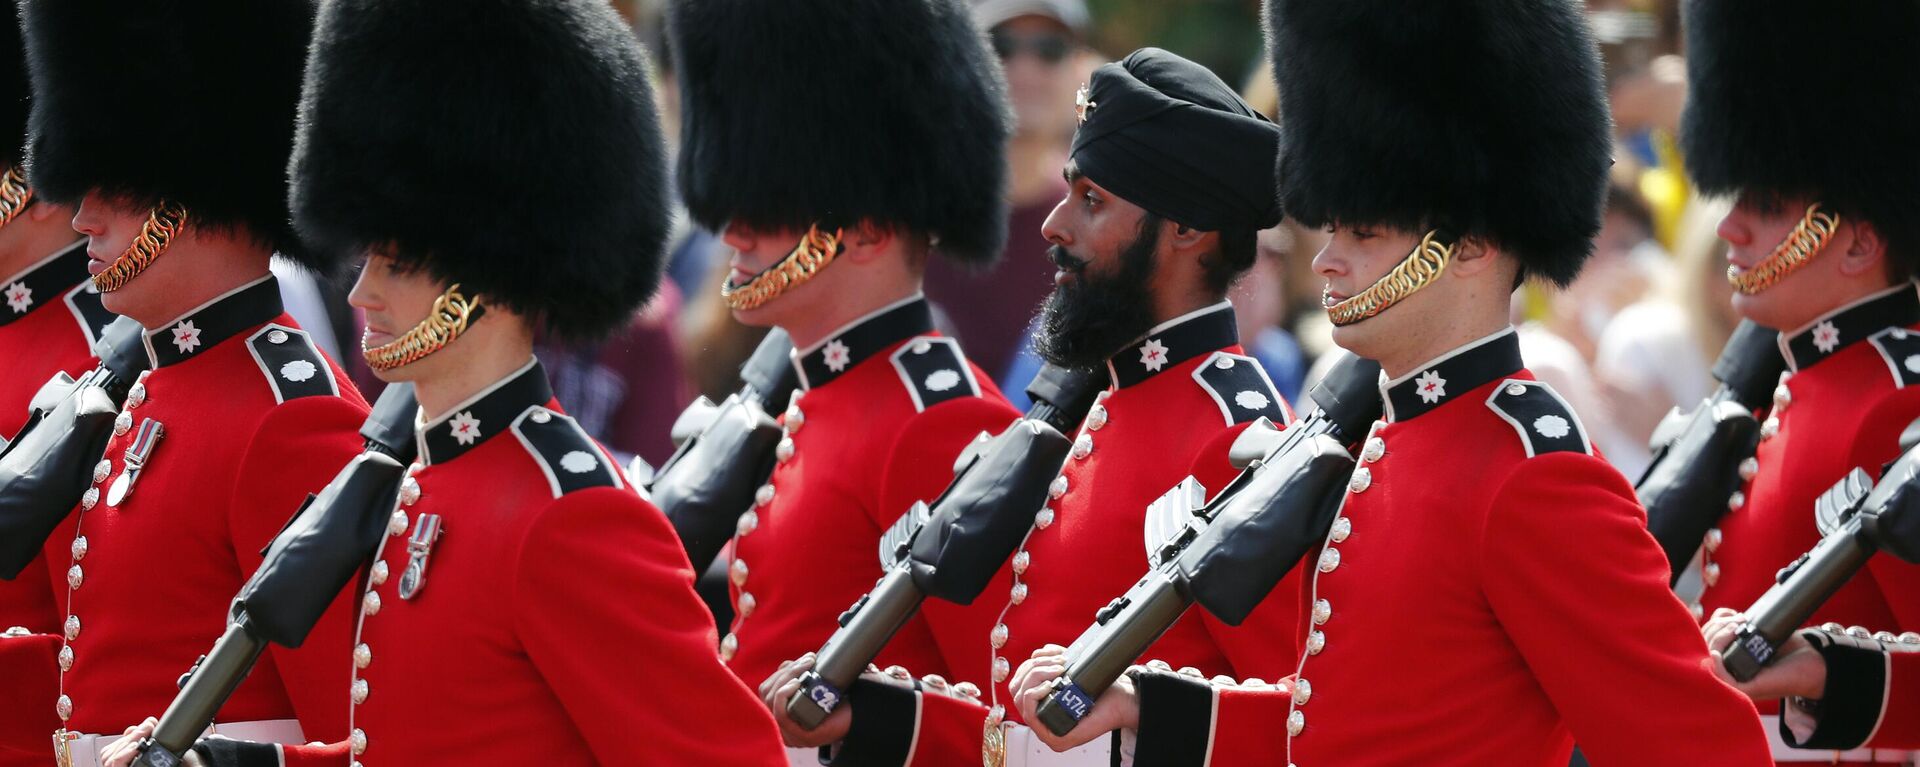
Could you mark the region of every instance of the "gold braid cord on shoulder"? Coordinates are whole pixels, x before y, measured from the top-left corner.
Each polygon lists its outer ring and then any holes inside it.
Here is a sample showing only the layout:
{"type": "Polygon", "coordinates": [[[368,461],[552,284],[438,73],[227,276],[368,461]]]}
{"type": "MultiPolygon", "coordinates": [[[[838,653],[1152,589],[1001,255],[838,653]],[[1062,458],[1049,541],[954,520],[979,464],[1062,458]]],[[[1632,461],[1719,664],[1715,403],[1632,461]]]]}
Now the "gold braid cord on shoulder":
{"type": "Polygon", "coordinates": [[[1825,245],[1840,223],[1839,215],[1822,210],[1820,204],[1816,203],[1809,206],[1798,224],[1766,258],[1752,268],[1742,272],[1737,266],[1729,265],[1726,277],[1737,292],[1748,295],[1757,294],[1777,284],[1784,278],[1810,261],[1825,245]]]}
{"type": "Polygon", "coordinates": [[[417,361],[443,348],[461,335],[482,310],[481,300],[478,296],[469,299],[459,292],[460,285],[454,284],[436,299],[427,317],[395,341],[375,347],[367,347],[363,336],[363,357],[370,367],[377,371],[391,370],[417,361]]]}
{"type": "Polygon", "coordinates": [[[103,271],[91,279],[98,292],[111,292],[121,288],[148,268],[168,247],[175,236],[188,225],[189,214],[185,206],[176,202],[163,200],[152,208],[140,231],[128,249],[103,271]]]}
{"type": "Polygon", "coordinates": [[[0,227],[4,227],[13,220],[26,208],[33,198],[33,192],[24,175],[18,168],[8,168],[0,178],[0,227]]]}
{"type": "Polygon", "coordinates": [[[1379,314],[1396,303],[1428,285],[1443,272],[1450,260],[1453,246],[1437,239],[1437,231],[1429,231],[1414,250],[1389,272],[1363,291],[1325,309],[1332,323],[1337,326],[1351,325],[1379,314]]]}
{"type": "Polygon", "coordinates": [[[841,241],[842,231],[822,232],[817,224],[808,230],[794,250],[777,264],[755,276],[744,285],[736,286],[729,279],[721,285],[721,296],[731,310],[749,310],[759,307],[790,289],[806,282],[833,261],[844,250],[841,241]]]}

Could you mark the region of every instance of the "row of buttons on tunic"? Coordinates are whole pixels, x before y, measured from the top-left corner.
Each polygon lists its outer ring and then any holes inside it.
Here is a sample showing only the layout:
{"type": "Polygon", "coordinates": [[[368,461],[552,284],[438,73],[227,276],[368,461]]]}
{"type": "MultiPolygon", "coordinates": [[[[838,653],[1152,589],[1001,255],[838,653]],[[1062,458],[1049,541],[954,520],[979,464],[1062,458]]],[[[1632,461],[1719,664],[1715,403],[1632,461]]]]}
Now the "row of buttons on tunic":
{"type": "MultiPolygon", "coordinates": [[[[1386,444],[1379,434],[1386,425],[1385,421],[1375,421],[1361,450],[1361,465],[1355,468],[1348,484],[1349,495],[1359,495],[1373,487],[1371,467],[1386,456],[1386,444]]],[[[1336,545],[1347,541],[1354,531],[1353,521],[1345,513],[1344,503],[1342,512],[1332,523],[1328,538],[1317,563],[1319,574],[1330,574],[1339,568],[1341,561],[1340,551],[1336,545]]],[[[1307,656],[1316,656],[1326,648],[1327,638],[1323,628],[1333,616],[1330,600],[1316,597],[1311,608],[1311,628],[1304,647],[1307,656]]],[[[1304,729],[1306,718],[1301,708],[1312,698],[1312,685],[1303,674],[1298,676],[1292,687],[1291,697],[1293,706],[1287,718],[1288,736],[1298,736],[1304,729]]],[[[1304,672],[1305,658],[1301,658],[1301,667],[1304,672]]],[[[1316,592],[1318,576],[1314,576],[1316,592]]]]}
{"type": "MultiPolygon", "coordinates": [[[[66,579],[69,589],[67,601],[68,610],[62,626],[64,641],[58,655],[58,664],[62,675],[61,692],[56,701],[56,711],[63,723],[71,718],[75,703],[64,691],[64,675],[73,668],[76,656],[73,646],[81,632],[81,620],[74,608],[74,593],[80,589],[84,582],[85,575],[82,563],[89,551],[89,543],[81,528],[86,512],[90,511],[99,503],[101,496],[100,486],[112,474],[113,464],[110,458],[103,458],[95,467],[91,476],[92,484],[83,494],[81,501],[81,514],[76,523],[75,536],[70,545],[70,564],[66,579]]],[[[114,431],[116,437],[125,435],[131,428],[133,411],[148,401],[148,392],[145,383],[150,371],[143,371],[129,391],[124,407],[116,416],[114,431]]]]}
{"type": "MultiPolygon", "coordinates": [[[[730,661],[738,650],[738,632],[744,622],[757,608],[757,598],[745,589],[749,573],[748,563],[739,557],[739,541],[757,529],[760,519],[760,512],[770,506],[775,496],[775,487],[770,477],[756,492],[753,506],[737,520],[733,548],[734,558],[729,567],[729,579],[739,594],[734,605],[736,616],[733,629],[720,642],[719,653],[722,661],[730,661]]],[[[796,390],[791,397],[782,422],[784,434],[775,451],[776,461],[781,464],[791,461],[797,451],[793,437],[805,424],[805,416],[799,405],[804,392],[796,390]]]]}
{"type": "MultiPolygon", "coordinates": [[[[405,509],[418,503],[422,496],[421,487],[415,476],[424,467],[417,462],[409,466],[399,494],[399,504],[390,517],[386,533],[391,538],[405,535],[411,522],[405,509]]],[[[364,621],[378,614],[382,607],[382,599],[378,590],[389,578],[389,566],[385,560],[383,546],[381,556],[377,557],[369,572],[368,587],[362,598],[361,611],[363,615],[361,632],[364,633],[364,621]]],[[[371,665],[373,657],[372,648],[365,642],[357,640],[353,652],[354,669],[350,693],[352,706],[356,707],[364,703],[370,695],[370,685],[360,674],[371,665]]],[[[362,728],[354,726],[350,732],[349,743],[353,756],[357,758],[366,752],[369,743],[368,736],[362,728]]],[[[358,761],[353,761],[353,767],[362,767],[358,761]]]]}
{"type": "MultiPolygon", "coordinates": [[[[1793,375],[1790,370],[1782,373],[1773,395],[1773,407],[1768,417],[1763,423],[1760,430],[1760,441],[1769,441],[1777,435],[1780,422],[1780,416],[1792,403],[1792,394],[1787,382],[1793,375]]],[[[1703,583],[1709,587],[1716,585],[1720,577],[1721,567],[1713,558],[1724,541],[1724,533],[1716,526],[1708,530],[1703,540],[1701,575],[1703,583]]],[[[1760,466],[1756,457],[1748,457],[1739,464],[1738,472],[1743,489],[1757,475],[1760,466]]],[[[1737,489],[1728,497],[1728,513],[1738,512],[1746,506],[1747,496],[1744,490],[1737,489]]],[[[1698,620],[1704,612],[1703,606],[1696,602],[1690,606],[1698,620]]]]}

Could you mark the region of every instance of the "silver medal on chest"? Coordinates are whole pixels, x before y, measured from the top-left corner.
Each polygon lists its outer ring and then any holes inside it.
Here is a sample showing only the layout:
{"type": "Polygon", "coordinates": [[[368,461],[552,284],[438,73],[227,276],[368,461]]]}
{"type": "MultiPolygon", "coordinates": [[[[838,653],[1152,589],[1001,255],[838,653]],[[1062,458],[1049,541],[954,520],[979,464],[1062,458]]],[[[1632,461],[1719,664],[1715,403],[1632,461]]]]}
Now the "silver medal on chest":
{"type": "Polygon", "coordinates": [[[429,564],[433,547],[442,533],[442,516],[435,514],[419,514],[408,544],[409,559],[398,585],[398,595],[404,600],[413,600],[424,587],[425,574],[429,564]]]}
{"type": "Polygon", "coordinates": [[[109,486],[106,500],[109,506],[119,507],[132,491],[135,482],[151,457],[154,450],[164,433],[164,425],[149,417],[141,423],[135,437],[123,453],[125,467],[109,486]]]}

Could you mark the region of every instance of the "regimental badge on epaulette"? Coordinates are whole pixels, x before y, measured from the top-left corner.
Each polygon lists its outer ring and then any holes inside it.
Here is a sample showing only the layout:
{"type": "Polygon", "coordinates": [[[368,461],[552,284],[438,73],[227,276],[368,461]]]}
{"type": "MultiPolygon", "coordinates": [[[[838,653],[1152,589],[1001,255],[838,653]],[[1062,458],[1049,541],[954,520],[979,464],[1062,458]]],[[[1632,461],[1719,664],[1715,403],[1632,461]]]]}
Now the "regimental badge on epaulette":
{"type": "Polygon", "coordinates": [[[1192,373],[1194,380],[1213,398],[1228,425],[1254,421],[1265,416],[1277,424],[1286,424],[1287,414],[1276,388],[1258,362],[1250,357],[1217,351],[1192,373]]]}
{"type": "Polygon", "coordinates": [[[96,348],[108,325],[119,317],[104,307],[101,296],[90,281],[84,281],[66,293],[64,301],[82,331],[90,349],[96,348]]]}
{"type": "Polygon", "coordinates": [[[907,341],[891,355],[891,361],[913,399],[917,411],[923,411],[940,403],[963,397],[978,396],[979,389],[970,367],[955,340],[949,337],[920,336],[907,341]]]}
{"type": "Polygon", "coordinates": [[[1871,336],[1869,340],[1879,352],[1888,366],[1897,385],[1903,387],[1920,383],[1920,332],[1897,327],[1883,330],[1871,336]]]}
{"type": "Polygon", "coordinates": [[[1592,455],[1591,443],[1576,415],[1566,401],[1544,382],[1508,379],[1501,382],[1487,401],[1487,406],[1517,431],[1530,457],[1556,452],[1576,452],[1592,455]]]}
{"type": "Polygon", "coordinates": [[[539,464],[556,498],[575,491],[595,487],[623,487],[618,470],[573,418],[536,405],[522,413],[512,424],[512,431],[539,464]]]}
{"type": "Polygon", "coordinates": [[[305,331],[270,322],[248,337],[247,344],[250,352],[274,391],[277,403],[310,396],[337,396],[338,388],[330,367],[305,331]]]}

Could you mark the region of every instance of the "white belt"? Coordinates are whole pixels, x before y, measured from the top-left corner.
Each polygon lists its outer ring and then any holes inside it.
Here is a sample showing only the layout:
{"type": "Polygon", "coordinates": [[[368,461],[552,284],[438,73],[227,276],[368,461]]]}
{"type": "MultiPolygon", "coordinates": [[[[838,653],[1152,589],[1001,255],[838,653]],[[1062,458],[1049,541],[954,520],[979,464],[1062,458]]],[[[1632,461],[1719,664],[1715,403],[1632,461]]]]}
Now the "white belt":
{"type": "Polygon", "coordinates": [[[1092,741],[1064,752],[1057,752],[1045,743],[1027,726],[1012,724],[1005,728],[1006,756],[1005,767],[1110,767],[1112,736],[1104,735],[1096,738],[1092,741]]]}
{"type": "MultiPolygon", "coordinates": [[[[280,719],[229,723],[218,723],[207,730],[206,735],[217,735],[236,740],[268,743],[295,744],[306,742],[297,719],[280,719]]],[[[120,739],[123,735],[85,734],[66,736],[71,738],[66,750],[71,756],[71,762],[60,761],[61,767],[101,767],[102,751],[120,739]]],[[[56,759],[62,756],[60,746],[56,743],[56,759]]]]}
{"type": "Polygon", "coordinates": [[[1913,752],[1896,750],[1863,748],[1844,751],[1800,749],[1787,745],[1780,733],[1780,717],[1776,715],[1762,715],[1761,720],[1768,739],[1772,756],[1775,762],[1792,763],[1817,763],[1830,764],[1842,762],[1908,765],[1913,763],[1913,752]]]}

